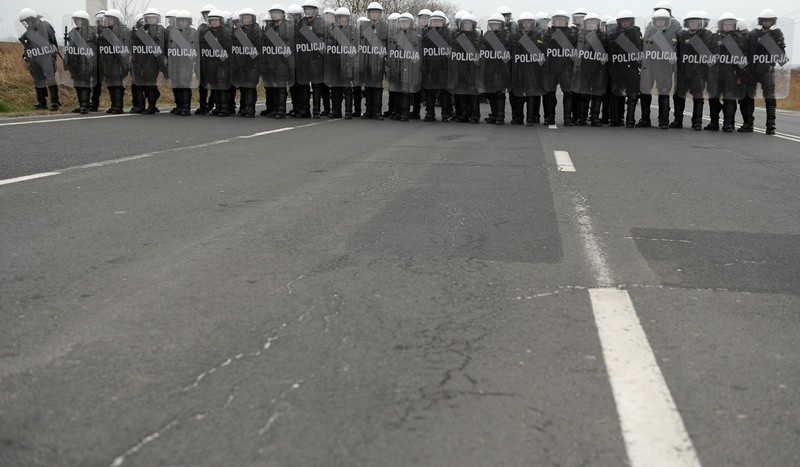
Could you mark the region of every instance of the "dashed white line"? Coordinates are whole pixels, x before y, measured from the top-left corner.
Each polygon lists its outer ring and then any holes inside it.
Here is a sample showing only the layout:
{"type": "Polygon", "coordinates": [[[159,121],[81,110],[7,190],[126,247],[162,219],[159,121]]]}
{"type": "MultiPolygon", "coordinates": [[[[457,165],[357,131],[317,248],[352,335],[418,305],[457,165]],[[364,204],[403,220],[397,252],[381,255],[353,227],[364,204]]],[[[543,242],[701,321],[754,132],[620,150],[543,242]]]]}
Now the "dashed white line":
{"type": "Polygon", "coordinates": [[[670,466],[700,466],[700,462],[650,346],[627,291],[614,288],[589,289],[593,310],[605,362],[616,404],[629,461],[633,467],[670,466]]]}
{"type": "Polygon", "coordinates": [[[62,172],[45,172],[43,173],[35,174],[13,178],[8,179],[0,180],[0,185],[5,185],[30,180],[52,176],[60,174],[62,172]]]}
{"type": "Polygon", "coordinates": [[[568,151],[554,151],[554,155],[559,171],[568,172],[577,172],[570,157],[568,151]]]}

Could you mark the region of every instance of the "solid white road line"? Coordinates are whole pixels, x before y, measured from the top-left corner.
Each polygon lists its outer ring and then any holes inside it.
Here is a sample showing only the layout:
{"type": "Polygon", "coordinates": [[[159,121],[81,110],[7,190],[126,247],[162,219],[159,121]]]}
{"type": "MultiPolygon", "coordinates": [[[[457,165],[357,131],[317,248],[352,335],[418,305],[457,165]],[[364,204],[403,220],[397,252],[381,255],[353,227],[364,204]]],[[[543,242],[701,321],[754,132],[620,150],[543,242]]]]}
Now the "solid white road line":
{"type": "Polygon", "coordinates": [[[616,404],[629,461],[633,467],[672,466],[699,466],[700,462],[661,372],[627,291],[611,288],[589,289],[591,301],[605,362],[616,404]]]}
{"type": "Polygon", "coordinates": [[[110,115],[106,115],[85,117],[54,118],[50,118],[45,120],[35,120],[19,122],[0,123],[0,127],[4,126],[27,125],[31,124],[50,123],[56,122],[75,121],[81,121],[95,119],[107,118],[126,117],[131,116],[136,114],[114,114],[110,115]]]}
{"type": "Polygon", "coordinates": [[[35,174],[13,178],[8,179],[0,180],[0,185],[5,185],[24,181],[46,177],[56,175],[58,175],[62,172],[47,172],[43,173],[35,174]]]}
{"type": "Polygon", "coordinates": [[[554,155],[559,171],[570,172],[577,172],[570,157],[568,151],[554,151],[554,155]]]}

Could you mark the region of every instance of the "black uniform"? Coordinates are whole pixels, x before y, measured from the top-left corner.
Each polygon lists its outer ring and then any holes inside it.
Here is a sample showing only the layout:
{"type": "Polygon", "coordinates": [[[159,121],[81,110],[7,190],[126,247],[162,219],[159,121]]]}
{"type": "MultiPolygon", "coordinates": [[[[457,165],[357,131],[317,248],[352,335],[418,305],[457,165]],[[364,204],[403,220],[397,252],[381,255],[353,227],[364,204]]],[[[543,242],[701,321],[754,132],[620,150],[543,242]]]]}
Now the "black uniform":
{"type": "Polygon", "coordinates": [[[441,105],[441,115],[442,121],[448,121],[450,117],[449,112],[451,105],[451,96],[447,89],[450,48],[449,42],[450,36],[450,30],[446,27],[435,28],[429,27],[423,31],[421,39],[422,55],[422,84],[424,88],[426,110],[425,121],[435,121],[435,106],[438,97],[441,105]]]}
{"type": "Polygon", "coordinates": [[[136,96],[142,107],[147,101],[147,109],[142,108],[143,113],[152,114],[157,112],[156,103],[160,95],[158,87],[159,76],[161,72],[166,71],[165,51],[166,45],[166,29],[160,24],[146,24],[134,31],[131,37],[132,53],[132,66],[133,84],[137,86],[140,95],[136,96]]]}
{"type": "Polygon", "coordinates": [[[286,114],[287,89],[295,84],[295,65],[294,34],[293,30],[285,20],[274,20],[268,22],[262,30],[262,83],[266,91],[266,109],[261,112],[261,116],[273,116],[278,119],[284,119],[286,114]]]}
{"type": "Polygon", "coordinates": [[[608,86],[608,65],[609,59],[607,39],[605,31],[580,29],[577,49],[578,53],[573,70],[572,84],[574,93],[582,97],[575,102],[575,106],[580,106],[577,116],[577,124],[583,126],[590,122],[592,126],[602,126],[600,119],[600,111],[603,98],[608,86]]]}
{"type": "Polygon", "coordinates": [[[232,43],[232,37],[231,30],[224,24],[214,28],[209,26],[205,28],[199,38],[201,57],[201,75],[204,87],[211,91],[211,97],[209,102],[213,102],[217,107],[211,114],[224,117],[230,116],[229,101],[229,90],[231,86],[231,75],[230,71],[232,43]]]}
{"type": "Polygon", "coordinates": [[[720,30],[712,36],[712,41],[715,46],[714,52],[717,57],[717,62],[711,73],[708,88],[709,94],[710,122],[704,129],[715,131],[719,129],[719,122],[720,112],[724,113],[722,131],[729,132],[733,131],[737,100],[743,99],[746,95],[747,75],[746,71],[747,59],[747,36],[736,31],[727,32],[720,30]]]}
{"type": "Polygon", "coordinates": [[[58,110],[60,104],[56,74],[56,58],[59,51],[54,29],[48,22],[38,19],[33,19],[19,39],[24,47],[23,58],[33,79],[33,83],[37,94],[37,103],[34,108],[41,109],[46,108],[46,97],[49,89],[51,101],[51,110],[58,110]]]}
{"type": "Polygon", "coordinates": [[[674,110],[674,121],[670,124],[670,128],[682,128],[685,101],[687,94],[691,94],[693,101],[692,128],[696,130],[702,130],[702,116],[704,104],[704,94],[708,83],[709,71],[716,59],[711,51],[714,47],[711,31],[703,28],[694,31],[688,30],[682,30],[678,35],[678,61],[676,83],[676,89],[673,96],[674,110]]]}
{"type": "Polygon", "coordinates": [[[608,47],[611,60],[609,70],[609,76],[612,94],[612,105],[616,108],[615,121],[610,122],[612,126],[621,126],[627,99],[627,113],[625,117],[625,126],[632,128],[636,125],[635,113],[641,86],[641,73],[640,64],[643,38],[639,27],[633,26],[627,29],[618,27],[614,32],[608,35],[608,47]]]}
{"type": "Polygon", "coordinates": [[[183,29],[179,25],[168,29],[167,46],[168,74],[171,86],[175,95],[176,109],[175,113],[184,116],[190,115],[193,79],[200,76],[199,65],[199,44],[198,31],[190,25],[183,29]]]}
{"type": "Polygon", "coordinates": [[[748,51],[749,55],[747,96],[742,102],[744,118],[744,131],[752,131],[754,107],[754,101],[759,83],[765,101],[767,134],[775,134],[776,109],[777,105],[776,98],[776,89],[774,77],[774,67],[776,63],[784,64],[787,60],[785,53],[785,41],[783,33],[779,28],[773,27],[767,30],[762,28],[751,30],[748,36],[748,51]]]}
{"type": "MultiPolygon", "coordinates": [[[[130,56],[131,33],[129,28],[123,24],[115,24],[104,27],[98,39],[99,49],[99,65],[102,71],[102,79],[108,89],[111,102],[111,106],[106,113],[119,114],[123,112],[122,108],[124,99],[125,82],[128,78],[131,69],[130,56]]],[[[116,23],[118,19],[111,20],[116,23]]]]}
{"type": "Polygon", "coordinates": [[[84,114],[89,114],[91,91],[97,78],[97,66],[98,40],[95,27],[88,26],[88,21],[83,21],[87,23],[74,28],[68,33],[64,51],[64,62],[65,70],[69,72],[76,91],[79,106],[73,112],[84,114]]]}
{"type": "Polygon", "coordinates": [[[563,106],[564,126],[570,126],[574,125],[572,118],[572,109],[573,101],[571,80],[573,73],[573,60],[576,55],[577,35],[574,29],[567,27],[556,27],[552,26],[545,31],[543,39],[546,57],[544,68],[544,86],[546,93],[544,97],[544,123],[548,125],[555,125],[555,109],[557,104],[556,89],[560,87],[563,94],[563,106]]]}
{"type": "Polygon", "coordinates": [[[382,19],[377,21],[369,21],[362,23],[359,30],[360,34],[360,55],[361,81],[365,88],[364,92],[366,97],[364,110],[361,119],[370,119],[383,120],[382,109],[383,87],[383,80],[385,73],[388,33],[388,22],[382,19]]]}
{"type": "Polygon", "coordinates": [[[506,92],[510,86],[511,80],[511,33],[504,27],[496,31],[489,29],[484,33],[482,44],[482,52],[483,56],[482,65],[479,76],[479,91],[486,96],[490,104],[490,114],[486,121],[486,123],[504,125],[506,100],[506,92]]]}
{"type": "Polygon", "coordinates": [[[483,37],[476,31],[466,31],[458,30],[451,37],[450,43],[451,49],[451,58],[449,63],[448,82],[448,89],[455,97],[456,115],[451,120],[476,124],[480,121],[478,78],[481,67],[479,58],[483,45],[483,37]]]}
{"type": "Polygon", "coordinates": [[[260,70],[261,62],[261,40],[262,34],[260,26],[255,24],[255,17],[252,24],[246,25],[240,22],[240,26],[234,30],[232,50],[233,54],[232,71],[232,85],[241,89],[242,101],[240,115],[252,119],[255,115],[255,108],[257,97],[257,88],[261,74],[260,70]]]}
{"type": "Polygon", "coordinates": [[[324,82],[324,70],[323,66],[324,40],[325,27],[323,18],[318,15],[313,18],[303,17],[295,26],[296,70],[296,82],[300,86],[298,99],[301,106],[300,117],[308,117],[310,113],[315,118],[320,118],[322,94],[321,86],[324,82]],[[312,109],[309,104],[310,99],[314,105],[312,109]]]}
{"type": "Polygon", "coordinates": [[[544,43],[542,31],[534,28],[525,33],[521,27],[511,40],[512,60],[511,91],[510,95],[515,97],[512,100],[512,124],[523,124],[523,111],[526,111],[527,120],[526,125],[531,126],[540,121],[539,111],[541,103],[541,97],[544,92],[543,81],[543,65],[545,58],[543,50],[544,43]]]}

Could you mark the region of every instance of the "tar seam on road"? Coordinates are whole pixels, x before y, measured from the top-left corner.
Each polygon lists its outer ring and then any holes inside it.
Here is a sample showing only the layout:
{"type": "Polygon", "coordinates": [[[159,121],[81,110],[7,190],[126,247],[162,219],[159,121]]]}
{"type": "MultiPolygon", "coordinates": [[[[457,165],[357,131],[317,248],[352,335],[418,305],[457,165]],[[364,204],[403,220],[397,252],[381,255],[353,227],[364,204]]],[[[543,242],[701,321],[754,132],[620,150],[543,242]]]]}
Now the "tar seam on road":
{"type": "MultiPolygon", "coordinates": [[[[110,160],[86,164],[62,169],[58,172],[47,172],[8,179],[4,180],[0,180],[0,186],[60,174],[64,172],[79,169],[85,169],[94,168],[147,158],[162,154],[187,150],[203,148],[226,143],[236,139],[246,139],[263,136],[270,134],[313,126],[324,122],[315,122],[304,125],[280,128],[259,132],[253,134],[236,136],[228,139],[217,140],[205,143],[189,146],[185,146],[131,156],[110,160]]],[[[89,117],[92,118],[101,118],[99,117],[89,117]]]]}
{"type": "Polygon", "coordinates": [[[598,287],[589,290],[592,307],[605,364],[616,406],[629,463],[632,467],[679,466],[693,467],[701,465],[677,408],[655,358],[627,291],[614,287],[614,279],[600,241],[594,232],[593,223],[584,197],[573,192],[572,199],[584,252],[598,287]]]}

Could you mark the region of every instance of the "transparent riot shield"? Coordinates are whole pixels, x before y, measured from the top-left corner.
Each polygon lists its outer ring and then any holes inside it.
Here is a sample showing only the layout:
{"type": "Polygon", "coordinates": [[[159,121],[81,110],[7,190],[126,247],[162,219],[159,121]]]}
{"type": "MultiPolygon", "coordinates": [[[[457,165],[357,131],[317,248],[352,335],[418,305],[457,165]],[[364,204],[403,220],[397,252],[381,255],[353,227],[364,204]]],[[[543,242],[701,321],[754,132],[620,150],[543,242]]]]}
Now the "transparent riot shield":
{"type": "Polygon", "coordinates": [[[641,88],[641,81],[642,39],[640,29],[635,26],[624,30],[620,28],[608,36],[608,47],[610,59],[609,76],[611,91],[615,96],[622,96],[637,95],[641,88]]]}
{"type": "Polygon", "coordinates": [[[573,70],[572,85],[572,91],[576,93],[597,96],[607,93],[608,79],[607,67],[609,60],[609,55],[606,49],[606,37],[603,31],[580,29],[577,53],[573,70]]]}
{"type": "Polygon", "coordinates": [[[546,32],[544,36],[544,42],[546,59],[544,66],[544,78],[543,83],[545,92],[553,92],[559,87],[564,91],[572,91],[572,86],[571,82],[574,62],[577,56],[577,51],[575,47],[577,42],[577,34],[572,28],[559,28],[551,27],[546,32]]]}
{"type": "Polygon", "coordinates": [[[748,77],[747,93],[751,98],[781,99],[786,98],[789,94],[791,86],[791,76],[794,29],[794,22],[790,19],[779,18],[776,25],[765,32],[761,26],[754,25],[749,36],[750,63],[748,77]]]}
{"type": "Polygon", "coordinates": [[[640,92],[644,94],[659,95],[671,95],[673,90],[675,73],[678,59],[677,50],[677,35],[678,31],[671,27],[660,28],[653,25],[652,20],[645,29],[642,51],[640,92]]]}
{"type": "Polygon", "coordinates": [[[360,39],[359,52],[361,64],[362,84],[366,87],[378,88],[383,86],[388,37],[388,23],[384,20],[380,20],[375,22],[368,21],[361,24],[360,31],[360,39]]]}
{"type": "Polygon", "coordinates": [[[674,95],[680,98],[686,98],[688,94],[694,99],[701,99],[707,96],[709,78],[717,58],[711,49],[715,48],[711,32],[705,28],[694,31],[684,30],[678,34],[678,60],[674,95]]]}
{"type": "Polygon", "coordinates": [[[231,65],[232,35],[230,30],[226,26],[221,26],[215,29],[207,28],[200,38],[201,64],[201,75],[204,81],[204,87],[213,90],[220,90],[227,91],[231,86],[231,65]]]}
{"type": "Polygon", "coordinates": [[[267,21],[262,31],[262,65],[261,70],[262,85],[266,88],[272,88],[291,87],[295,82],[295,61],[293,28],[286,20],[267,21]]]}
{"type": "Polygon", "coordinates": [[[712,37],[712,43],[715,44],[716,63],[710,68],[707,88],[709,97],[718,97],[725,99],[739,100],[745,97],[747,88],[747,57],[744,51],[747,50],[747,36],[735,30],[729,31],[719,31],[712,37]]]}
{"type": "Polygon", "coordinates": [[[510,35],[506,29],[501,29],[498,31],[487,30],[483,35],[482,47],[480,51],[481,57],[478,86],[479,93],[487,93],[506,92],[511,86],[511,64],[510,35]]]}
{"type": "Polygon", "coordinates": [[[316,84],[324,82],[324,60],[323,55],[325,47],[324,36],[324,21],[322,17],[317,16],[313,19],[306,17],[301,19],[296,28],[295,38],[296,58],[296,81],[300,84],[316,84]]]}
{"type": "MultiPolygon", "coordinates": [[[[66,34],[63,54],[64,70],[61,74],[61,84],[76,87],[92,87],[96,84],[97,76],[98,50],[98,38],[96,32],[96,28],[88,26],[74,27],[66,34]]],[[[72,24],[72,19],[65,16],[63,25],[72,24]]]]}
{"type": "Polygon", "coordinates": [[[540,33],[532,30],[530,33],[520,34],[512,44],[512,66],[511,89],[516,97],[537,96],[544,94],[543,81],[545,54],[542,49],[543,41],[540,33]]]}
{"type": "Polygon", "coordinates": [[[140,86],[157,86],[163,83],[167,68],[165,51],[166,47],[166,32],[163,26],[157,24],[144,26],[134,30],[131,37],[131,59],[133,84],[140,86]]]}
{"type": "Polygon", "coordinates": [[[62,80],[57,63],[57,58],[59,54],[59,50],[55,33],[50,21],[47,21],[46,16],[27,22],[16,22],[17,31],[19,35],[19,40],[24,46],[23,58],[33,79],[34,87],[43,88],[59,84],[62,80]]]}
{"type": "Polygon", "coordinates": [[[328,86],[350,88],[360,86],[359,53],[358,55],[359,38],[358,27],[353,24],[336,24],[326,30],[326,47],[324,59],[325,82],[328,86]]]}
{"type": "Polygon", "coordinates": [[[169,84],[172,89],[187,89],[197,88],[199,84],[200,70],[200,56],[198,32],[195,28],[190,25],[181,28],[180,24],[170,31],[167,49],[168,71],[169,84]]]}
{"type": "Polygon", "coordinates": [[[448,85],[447,79],[448,73],[450,53],[451,53],[450,46],[448,42],[450,31],[444,27],[439,29],[430,27],[423,31],[421,39],[422,57],[421,73],[422,86],[426,89],[446,89],[448,85]]]}
{"type": "Polygon", "coordinates": [[[451,55],[449,64],[448,81],[448,89],[452,94],[459,95],[475,95],[479,93],[478,89],[479,73],[482,67],[482,61],[480,51],[482,44],[481,36],[477,31],[467,32],[456,31],[451,39],[451,55]]]}
{"type": "Polygon", "coordinates": [[[420,91],[422,78],[421,40],[417,30],[412,28],[406,31],[398,29],[393,32],[390,37],[388,51],[388,75],[387,79],[390,92],[413,93],[420,91]]]}
{"type": "Polygon", "coordinates": [[[261,74],[260,66],[262,62],[260,56],[262,48],[261,43],[262,33],[259,24],[251,24],[234,29],[232,51],[232,85],[245,88],[255,88],[258,86],[261,74]]]}
{"type": "Polygon", "coordinates": [[[120,24],[104,27],[98,39],[99,49],[99,66],[103,84],[110,87],[115,87],[124,86],[130,83],[131,57],[131,33],[127,26],[120,24]]]}

